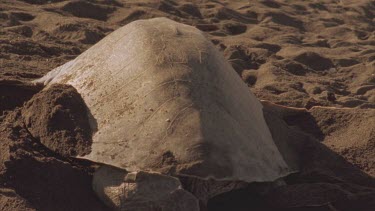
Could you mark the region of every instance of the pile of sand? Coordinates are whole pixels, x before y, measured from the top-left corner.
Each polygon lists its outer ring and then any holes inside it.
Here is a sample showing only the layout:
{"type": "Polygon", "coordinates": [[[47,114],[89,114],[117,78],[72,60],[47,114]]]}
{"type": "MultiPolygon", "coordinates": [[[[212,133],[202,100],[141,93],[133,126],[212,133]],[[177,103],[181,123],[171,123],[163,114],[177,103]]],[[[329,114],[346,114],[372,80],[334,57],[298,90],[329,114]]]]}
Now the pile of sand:
{"type": "Polygon", "coordinates": [[[24,110],[18,109],[7,114],[0,127],[0,210],[106,210],[105,206],[100,203],[92,191],[91,184],[91,174],[95,166],[91,163],[72,159],[61,156],[85,152],[85,147],[90,139],[82,139],[83,137],[88,138],[79,128],[86,128],[86,111],[79,95],[74,88],[65,86],[55,86],[46,93],[40,93],[34,96],[24,108],[24,110]],[[68,122],[63,123],[65,118],[58,120],[59,114],[64,113],[63,117],[72,117],[78,119],[85,117],[84,121],[68,122]],[[35,105],[41,98],[48,104],[35,105]],[[36,121],[29,130],[27,121],[36,121]],[[54,124],[48,124],[50,127],[45,127],[48,123],[55,120],[54,124]],[[54,112],[48,110],[54,107],[54,112]]]}
{"type": "Polygon", "coordinates": [[[66,85],[54,85],[49,89],[41,92],[37,94],[29,101],[25,104],[22,113],[24,123],[29,133],[35,138],[48,148],[61,155],[66,156],[82,156],[89,153],[92,142],[92,133],[88,119],[85,105],[83,100],[81,97],[73,87],[66,85]]]}

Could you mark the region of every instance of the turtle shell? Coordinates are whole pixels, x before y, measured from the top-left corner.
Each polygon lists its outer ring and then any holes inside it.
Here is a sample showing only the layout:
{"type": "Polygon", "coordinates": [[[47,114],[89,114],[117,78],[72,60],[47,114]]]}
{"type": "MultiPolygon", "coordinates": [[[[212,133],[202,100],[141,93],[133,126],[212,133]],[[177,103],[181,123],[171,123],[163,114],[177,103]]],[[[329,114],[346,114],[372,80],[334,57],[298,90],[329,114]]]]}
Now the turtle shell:
{"type": "Polygon", "coordinates": [[[290,173],[289,169],[273,140],[263,116],[262,105],[250,91],[216,47],[206,38],[202,32],[194,27],[175,22],[165,18],[135,21],[117,30],[109,35],[75,59],[55,69],[36,82],[46,83],[46,90],[52,84],[58,83],[72,85],[82,97],[88,107],[91,128],[95,131],[90,152],[84,158],[133,171],[154,171],[176,175],[190,176],[208,179],[254,182],[273,181],[290,173]]]}

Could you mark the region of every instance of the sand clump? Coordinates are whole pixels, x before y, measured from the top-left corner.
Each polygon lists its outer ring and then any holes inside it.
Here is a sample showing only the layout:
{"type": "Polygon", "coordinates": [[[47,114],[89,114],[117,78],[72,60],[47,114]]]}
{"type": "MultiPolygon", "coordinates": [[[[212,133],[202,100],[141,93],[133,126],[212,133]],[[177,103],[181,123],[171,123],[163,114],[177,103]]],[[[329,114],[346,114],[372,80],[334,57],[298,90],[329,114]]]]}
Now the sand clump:
{"type": "Polygon", "coordinates": [[[86,108],[83,100],[74,88],[70,86],[57,84],[48,89],[37,94],[29,101],[24,106],[22,113],[24,123],[27,129],[33,137],[37,139],[44,145],[53,151],[64,156],[82,156],[89,153],[92,142],[92,131],[88,120],[86,108]]]}

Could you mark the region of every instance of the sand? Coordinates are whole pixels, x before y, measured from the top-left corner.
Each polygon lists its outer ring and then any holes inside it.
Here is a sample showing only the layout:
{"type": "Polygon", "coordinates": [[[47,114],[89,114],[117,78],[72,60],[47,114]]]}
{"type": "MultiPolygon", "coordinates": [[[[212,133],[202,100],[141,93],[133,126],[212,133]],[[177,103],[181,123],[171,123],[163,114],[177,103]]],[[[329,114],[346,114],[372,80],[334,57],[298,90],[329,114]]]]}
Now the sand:
{"type": "Polygon", "coordinates": [[[229,210],[235,207],[247,209],[269,210],[271,205],[273,210],[374,210],[375,188],[374,144],[375,72],[375,4],[372,0],[272,1],[150,1],[117,1],[97,0],[93,1],[27,0],[5,0],[0,2],[0,112],[5,114],[1,117],[0,166],[0,210],[106,210],[105,206],[100,203],[91,191],[91,174],[96,164],[68,159],[61,155],[64,149],[52,151],[44,146],[25,125],[20,107],[42,88],[27,82],[40,77],[52,69],[73,59],[109,33],[134,20],[156,17],[165,17],[194,26],[203,31],[224,54],[249,88],[258,98],[281,105],[310,109],[306,110],[276,109],[271,117],[278,117],[268,122],[274,137],[282,137],[280,148],[284,141],[295,147],[288,159],[290,163],[303,168],[301,172],[286,178],[287,186],[283,186],[264,195],[254,194],[254,187],[212,200],[209,209],[214,210],[229,210]]]}

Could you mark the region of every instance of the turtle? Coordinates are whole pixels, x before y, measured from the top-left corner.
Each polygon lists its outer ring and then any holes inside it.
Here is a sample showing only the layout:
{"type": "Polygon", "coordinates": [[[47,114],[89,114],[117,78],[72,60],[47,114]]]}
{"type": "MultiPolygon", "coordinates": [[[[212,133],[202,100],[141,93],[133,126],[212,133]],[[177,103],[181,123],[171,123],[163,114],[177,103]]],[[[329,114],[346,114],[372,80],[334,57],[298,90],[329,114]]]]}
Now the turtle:
{"type": "Polygon", "coordinates": [[[293,172],[284,159],[274,142],[263,116],[262,105],[237,74],[212,42],[197,28],[165,18],[154,18],[134,21],[116,30],[73,60],[51,71],[34,83],[44,84],[46,91],[55,84],[63,84],[73,86],[81,96],[89,112],[87,116],[92,132],[92,141],[87,152],[75,157],[100,163],[101,167],[93,174],[93,190],[103,202],[117,210],[198,210],[210,198],[218,194],[255,182],[272,182],[284,177],[293,172]]]}

